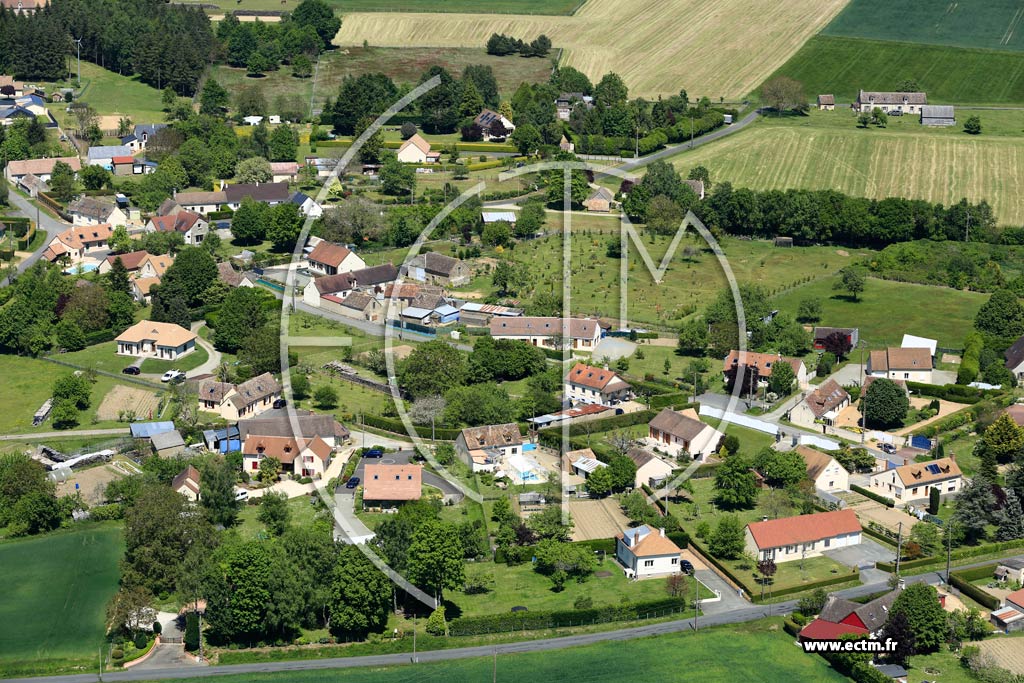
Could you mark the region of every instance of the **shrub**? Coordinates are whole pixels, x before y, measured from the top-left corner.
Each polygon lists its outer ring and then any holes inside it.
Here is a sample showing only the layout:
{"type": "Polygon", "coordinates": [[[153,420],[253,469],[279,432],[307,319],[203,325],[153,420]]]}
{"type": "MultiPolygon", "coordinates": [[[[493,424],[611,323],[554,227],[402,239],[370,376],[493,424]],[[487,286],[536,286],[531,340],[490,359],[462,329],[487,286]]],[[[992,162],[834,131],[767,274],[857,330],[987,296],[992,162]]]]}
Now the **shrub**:
{"type": "Polygon", "coordinates": [[[162,632],[162,625],[159,621],[155,621],[152,626],[152,630],[155,635],[160,635],[162,632]]]}
{"type": "Polygon", "coordinates": [[[882,504],[890,508],[894,507],[894,502],[887,498],[857,485],[850,485],[851,490],[882,504]]]}
{"type": "Polygon", "coordinates": [[[111,651],[111,658],[114,660],[122,660],[124,657],[124,650],[119,647],[115,648],[111,651]]]}
{"type": "Polygon", "coordinates": [[[199,649],[201,635],[199,627],[198,615],[194,612],[191,612],[186,615],[186,627],[184,637],[184,649],[191,652],[199,649]]]}
{"type": "Polygon", "coordinates": [[[141,632],[135,635],[133,642],[136,649],[141,650],[145,649],[148,643],[148,640],[145,634],[141,632]]]}

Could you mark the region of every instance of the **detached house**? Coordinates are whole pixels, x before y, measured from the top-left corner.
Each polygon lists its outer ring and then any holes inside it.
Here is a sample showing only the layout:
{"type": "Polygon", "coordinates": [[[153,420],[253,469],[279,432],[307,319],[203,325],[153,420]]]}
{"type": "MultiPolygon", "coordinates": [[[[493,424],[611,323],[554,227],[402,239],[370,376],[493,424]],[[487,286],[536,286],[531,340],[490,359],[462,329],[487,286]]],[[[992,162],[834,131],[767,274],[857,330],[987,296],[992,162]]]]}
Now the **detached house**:
{"type": "Polygon", "coordinates": [[[525,341],[535,346],[556,349],[569,347],[574,350],[594,350],[602,335],[602,331],[598,321],[590,318],[524,317],[494,317],[489,322],[490,335],[496,339],[511,339],[525,341]]]}
{"type": "Polygon", "coordinates": [[[376,297],[364,292],[356,292],[344,298],[336,307],[328,307],[332,310],[335,310],[345,316],[370,322],[381,322],[383,315],[383,304],[376,297]]]}
{"type": "Polygon", "coordinates": [[[209,231],[209,224],[200,214],[189,211],[180,211],[169,215],[152,217],[145,226],[146,232],[176,232],[182,234],[186,245],[197,245],[202,243],[209,231]]]}
{"type": "Polygon", "coordinates": [[[564,378],[564,397],[574,405],[579,404],[596,404],[609,406],[632,399],[632,387],[619,377],[616,373],[605,368],[599,368],[581,363],[577,363],[564,378]]]}
{"type": "Polygon", "coordinates": [[[265,373],[242,383],[235,385],[210,379],[203,380],[197,389],[200,409],[216,413],[224,419],[232,421],[255,416],[273,407],[273,403],[280,397],[282,387],[270,373],[265,373]]]}
{"type": "Polygon", "coordinates": [[[850,601],[833,594],[829,596],[818,617],[804,628],[799,635],[799,641],[835,640],[844,635],[848,635],[877,637],[881,632],[888,619],[889,611],[903,588],[898,588],[864,604],[850,601]]]}
{"type": "Polygon", "coordinates": [[[835,99],[833,94],[820,94],[817,98],[818,110],[832,111],[835,107],[835,99]]]}
{"type": "Polygon", "coordinates": [[[823,350],[825,346],[825,340],[831,335],[838,334],[844,339],[851,349],[856,347],[859,342],[859,328],[843,328],[818,326],[813,329],[813,347],[818,350],[823,350]]]}
{"type": "Polygon", "coordinates": [[[69,166],[74,173],[81,171],[81,161],[76,155],[72,157],[60,157],[52,158],[9,161],[4,171],[4,175],[11,184],[18,184],[23,177],[30,174],[35,176],[45,183],[50,181],[54,167],[58,161],[69,166]]]}
{"type": "Polygon", "coordinates": [[[282,465],[283,471],[290,472],[299,477],[321,478],[329,465],[332,453],[331,447],[319,437],[301,441],[293,437],[251,436],[245,439],[242,450],[244,470],[249,473],[259,472],[260,464],[266,457],[275,457],[282,465]]]}
{"type": "Polygon", "coordinates": [[[777,563],[819,556],[825,551],[860,544],[862,539],[862,530],[855,512],[850,509],[749,523],[746,528],[746,551],[753,553],[758,560],[772,559],[777,563]]]}
{"type": "Polygon", "coordinates": [[[807,478],[814,483],[816,489],[828,492],[849,491],[849,474],[846,469],[841,466],[835,458],[823,452],[802,445],[796,447],[796,451],[803,459],[807,468],[807,478]]]}
{"type": "Polygon", "coordinates": [[[925,92],[877,92],[860,90],[856,101],[853,106],[854,110],[859,113],[871,113],[876,107],[887,113],[910,114],[921,114],[922,107],[927,104],[927,97],[925,92]]]}
{"type": "Polygon", "coordinates": [[[514,132],[516,127],[510,120],[498,113],[488,109],[484,109],[474,120],[474,123],[480,127],[485,141],[489,141],[497,139],[503,140],[514,132]]]}
{"type": "Polygon", "coordinates": [[[472,468],[473,472],[487,471],[492,472],[496,469],[502,459],[521,454],[523,449],[523,438],[516,423],[507,423],[503,424],[468,428],[461,431],[454,444],[456,452],[460,459],[472,468]]]}
{"type": "Polygon", "coordinates": [[[422,466],[413,464],[367,464],[364,469],[362,502],[364,509],[393,510],[403,503],[420,499],[422,494],[422,466]]]}
{"type": "Polygon", "coordinates": [[[932,488],[938,489],[943,499],[955,495],[963,488],[963,478],[961,470],[953,459],[947,457],[927,462],[908,464],[872,474],[870,478],[870,490],[898,502],[909,503],[928,500],[932,488]]]}
{"type": "Polygon", "coordinates": [[[238,430],[243,440],[253,436],[290,437],[301,437],[308,440],[318,436],[334,449],[350,441],[351,436],[350,431],[329,414],[318,414],[302,410],[296,410],[287,415],[273,416],[265,415],[238,421],[238,430]]]}
{"type": "Polygon", "coordinates": [[[628,578],[645,578],[679,573],[681,550],[673,541],[668,538],[663,528],[653,528],[646,525],[626,530],[616,535],[616,558],[623,567],[628,578]]]}
{"type": "Polygon", "coordinates": [[[67,205],[67,213],[71,215],[73,225],[89,225],[110,224],[115,226],[128,224],[129,216],[120,208],[116,204],[92,197],[83,196],[67,205]]]}
{"type": "Polygon", "coordinates": [[[387,284],[393,282],[398,276],[398,269],[393,264],[384,264],[350,272],[324,276],[310,280],[303,289],[303,301],[310,306],[341,312],[338,307],[344,299],[357,291],[362,291],[376,298],[383,295],[387,284]]]}
{"type": "Polygon", "coordinates": [[[81,262],[89,251],[107,248],[107,243],[112,233],[112,227],[108,224],[86,226],[82,225],[74,226],[56,235],[43,253],[43,258],[51,262],[57,261],[64,257],[68,258],[71,264],[75,265],[81,262]]]}
{"type": "Polygon", "coordinates": [[[141,357],[151,357],[164,360],[175,360],[195,350],[196,334],[174,323],[147,321],[134,324],[116,338],[117,354],[141,357]]]}
{"type": "Polygon", "coordinates": [[[628,450],[626,454],[636,465],[635,488],[639,489],[645,485],[656,488],[665,484],[674,470],[673,466],[666,462],[647,450],[639,448],[633,448],[628,450]]]}
{"type": "Polygon", "coordinates": [[[840,385],[830,378],[810,392],[795,406],[790,410],[790,420],[795,424],[815,429],[819,424],[823,433],[826,426],[833,425],[839,414],[843,409],[850,405],[850,395],[840,385]]]}
{"type": "Polygon", "coordinates": [[[1024,378],[1024,335],[1015,341],[1004,353],[1004,366],[1012,372],[1019,385],[1024,378]]]}
{"type": "Polygon", "coordinates": [[[695,410],[676,411],[665,407],[649,424],[648,445],[666,452],[675,457],[680,457],[687,454],[693,459],[703,462],[716,451],[724,435],[713,427],[701,421],[695,410]]]}
{"type": "Polygon", "coordinates": [[[602,187],[597,187],[588,197],[583,203],[584,207],[590,212],[608,213],[611,209],[612,203],[614,199],[614,195],[608,188],[602,187]]]}
{"type": "Polygon", "coordinates": [[[191,502],[198,502],[200,499],[200,473],[194,466],[190,465],[172,479],[171,489],[184,496],[191,502]]]}
{"type": "Polygon", "coordinates": [[[724,361],[723,372],[728,383],[736,377],[743,366],[744,385],[748,386],[767,381],[771,376],[773,367],[780,362],[788,363],[793,370],[799,388],[806,388],[808,384],[808,371],[802,360],[795,358],[786,358],[779,354],[748,352],[743,352],[743,363],[740,362],[741,352],[732,349],[724,361]]]}
{"type": "Polygon", "coordinates": [[[866,372],[869,376],[899,380],[918,382],[928,384],[932,384],[932,353],[926,348],[897,348],[892,347],[882,350],[871,351],[868,357],[866,372]]]}
{"type": "Polygon", "coordinates": [[[123,157],[132,155],[132,150],[127,145],[115,145],[113,146],[96,146],[90,147],[87,153],[87,158],[86,165],[92,165],[101,166],[109,170],[113,171],[113,157],[123,157]]]}
{"type": "Polygon", "coordinates": [[[990,620],[993,625],[1007,634],[1024,630],[1024,589],[1019,589],[1006,595],[1000,608],[991,612],[990,620]]]}
{"type": "Polygon", "coordinates": [[[313,248],[308,257],[310,271],[323,275],[334,275],[363,269],[367,266],[361,258],[347,247],[324,240],[320,240],[313,248]]]}
{"type": "Polygon", "coordinates": [[[114,254],[107,256],[97,269],[100,274],[105,274],[109,272],[117,259],[121,260],[122,264],[129,274],[134,273],[138,271],[142,264],[151,255],[144,250],[137,251],[120,254],[114,254]]]}
{"type": "Polygon", "coordinates": [[[414,134],[401,145],[397,153],[397,157],[400,162],[418,164],[426,164],[439,163],[441,154],[438,152],[432,152],[430,143],[428,142],[418,134],[414,134]]]}
{"type": "Polygon", "coordinates": [[[472,274],[469,266],[465,261],[435,252],[420,253],[409,261],[407,267],[407,276],[418,282],[441,286],[451,286],[456,287],[468,283],[472,274]]]}

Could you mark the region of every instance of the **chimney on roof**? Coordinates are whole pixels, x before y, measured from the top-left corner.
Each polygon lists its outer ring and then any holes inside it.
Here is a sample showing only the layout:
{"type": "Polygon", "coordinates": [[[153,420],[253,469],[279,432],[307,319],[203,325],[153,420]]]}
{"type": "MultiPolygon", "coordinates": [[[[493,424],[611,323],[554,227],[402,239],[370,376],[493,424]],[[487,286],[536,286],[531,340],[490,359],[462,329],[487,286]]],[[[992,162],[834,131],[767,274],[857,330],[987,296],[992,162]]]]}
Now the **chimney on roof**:
{"type": "Polygon", "coordinates": [[[665,537],[666,533],[664,528],[659,528],[660,533],[661,537],[665,537]]]}

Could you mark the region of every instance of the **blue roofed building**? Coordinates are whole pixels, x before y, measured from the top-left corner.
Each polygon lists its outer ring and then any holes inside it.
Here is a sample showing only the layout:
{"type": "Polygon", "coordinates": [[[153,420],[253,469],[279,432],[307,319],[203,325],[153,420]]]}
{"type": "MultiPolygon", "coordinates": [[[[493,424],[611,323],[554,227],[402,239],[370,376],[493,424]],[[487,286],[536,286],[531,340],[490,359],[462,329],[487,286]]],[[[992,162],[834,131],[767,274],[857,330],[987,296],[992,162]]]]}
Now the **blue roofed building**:
{"type": "Polygon", "coordinates": [[[149,438],[156,434],[175,430],[174,422],[169,421],[154,421],[150,422],[135,422],[130,425],[131,434],[133,438],[149,438]]]}

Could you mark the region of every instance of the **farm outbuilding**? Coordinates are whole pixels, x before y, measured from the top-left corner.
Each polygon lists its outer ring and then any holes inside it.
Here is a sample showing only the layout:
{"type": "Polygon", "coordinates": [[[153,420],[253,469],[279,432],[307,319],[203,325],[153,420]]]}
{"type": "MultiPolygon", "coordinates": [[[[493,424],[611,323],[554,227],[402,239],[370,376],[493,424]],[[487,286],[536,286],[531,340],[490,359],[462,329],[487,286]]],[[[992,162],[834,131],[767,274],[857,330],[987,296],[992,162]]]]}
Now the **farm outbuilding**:
{"type": "Polygon", "coordinates": [[[929,126],[954,126],[956,123],[954,107],[950,105],[924,105],[921,109],[921,124],[929,126]]]}

